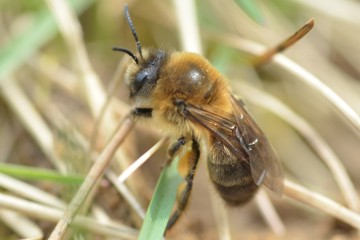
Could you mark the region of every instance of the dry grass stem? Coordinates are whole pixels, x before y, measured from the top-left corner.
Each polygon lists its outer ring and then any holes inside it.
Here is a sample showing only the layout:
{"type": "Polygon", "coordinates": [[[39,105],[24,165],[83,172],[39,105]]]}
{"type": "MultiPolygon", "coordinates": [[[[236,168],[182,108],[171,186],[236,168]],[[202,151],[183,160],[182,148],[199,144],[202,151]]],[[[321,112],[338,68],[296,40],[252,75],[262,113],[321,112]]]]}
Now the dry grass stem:
{"type": "Polygon", "coordinates": [[[285,179],[284,184],[284,195],[292,199],[303,203],[309,206],[313,207],[334,217],[347,223],[360,231],[360,215],[331,200],[331,199],[327,198],[320,194],[311,191],[295,183],[285,179]]]}
{"type": "MultiPolygon", "coordinates": [[[[47,2],[54,15],[56,16],[57,21],[62,33],[77,64],[81,77],[81,83],[84,87],[87,101],[93,114],[97,119],[101,114],[102,123],[107,123],[100,126],[101,133],[105,133],[105,136],[110,136],[117,125],[118,120],[113,113],[111,105],[107,106],[105,92],[97,76],[91,67],[82,38],[82,32],[79,21],[68,7],[65,2],[54,1],[48,0],[47,2]],[[107,111],[104,112],[103,109],[107,109],[107,111]]],[[[123,170],[128,165],[127,162],[126,154],[121,150],[116,153],[116,159],[120,159],[120,166],[123,170]]],[[[60,229],[66,225],[58,223],[60,229]]],[[[65,219],[69,218],[69,214],[65,219]]]]}
{"type": "Polygon", "coordinates": [[[64,173],[66,172],[66,168],[63,162],[55,155],[54,150],[54,139],[52,134],[50,130],[41,116],[31,102],[17,84],[15,79],[10,78],[1,85],[0,92],[5,100],[20,120],[27,130],[30,133],[42,150],[60,172],[64,173]]]}
{"type": "Polygon", "coordinates": [[[0,220],[4,223],[10,228],[17,234],[23,238],[30,239],[42,239],[44,235],[42,229],[31,220],[26,217],[21,215],[16,212],[9,210],[4,209],[0,209],[0,220]]]}
{"type": "MultiPolygon", "coordinates": [[[[17,140],[19,136],[19,132],[17,131],[14,132],[11,128],[7,127],[9,125],[2,122],[0,123],[3,127],[0,132],[1,152],[0,158],[0,162],[6,162],[6,160],[10,158],[11,154],[11,153],[16,147],[16,140],[17,140]],[[13,137],[8,137],[11,136],[13,137]]],[[[0,90],[0,96],[1,94],[1,89],[0,90]]],[[[0,116],[0,121],[2,120],[0,116]]]]}
{"type": "Polygon", "coordinates": [[[309,21],[296,32],[291,36],[273,48],[270,49],[256,58],[254,62],[255,67],[260,67],[265,64],[276,54],[281,52],[285,50],[291,46],[306,35],[314,26],[314,19],[310,19],[309,21]]]}
{"type": "Polygon", "coordinates": [[[276,55],[274,58],[274,62],[298,77],[301,80],[312,88],[320,93],[337,109],[354,128],[359,137],[360,135],[360,118],[358,114],[340,97],[330,88],[326,85],[319,79],[315,76],[288,58],[282,55],[276,55]]]}
{"type": "MultiPolygon", "coordinates": [[[[115,223],[102,207],[97,205],[93,205],[91,209],[91,215],[98,221],[104,224],[111,224],[115,223]]],[[[104,236],[104,240],[117,240],[118,238],[110,236],[104,236]]]]}
{"type": "Polygon", "coordinates": [[[36,202],[55,207],[60,208],[65,208],[65,203],[54,196],[44,191],[29,184],[0,173],[0,186],[5,189],[16,194],[25,198],[30,199],[36,202]]]}
{"type": "MultiPolygon", "coordinates": [[[[49,221],[56,222],[60,219],[63,214],[63,211],[59,209],[41,205],[15,197],[0,193],[0,207],[13,210],[20,213],[36,218],[49,221]]],[[[89,232],[111,236],[118,237],[122,239],[135,239],[138,231],[129,227],[118,224],[104,224],[94,220],[88,217],[78,216],[73,219],[72,224],[73,226],[88,230],[89,232]]]]}
{"type": "MultiPolygon", "coordinates": [[[[57,107],[53,105],[47,109],[46,109],[49,119],[60,131],[65,131],[65,129],[73,129],[72,133],[72,137],[76,138],[76,140],[81,146],[85,152],[88,148],[89,144],[87,140],[78,132],[76,130],[61,112],[57,108],[57,107]]],[[[105,172],[106,179],[107,177],[110,181],[124,198],[128,203],[137,215],[142,219],[144,218],[145,212],[141,205],[128,188],[124,183],[117,183],[117,177],[115,173],[110,169],[105,172]]],[[[93,160],[93,156],[98,156],[98,153],[91,152],[90,155],[93,160]]]]}
{"type": "Polygon", "coordinates": [[[116,93],[119,89],[121,83],[120,79],[124,73],[125,68],[128,63],[128,59],[124,56],[118,65],[116,69],[115,73],[108,87],[108,93],[106,98],[106,102],[104,103],[98,116],[95,120],[95,123],[93,128],[89,150],[94,149],[92,148],[96,145],[96,141],[98,133],[101,128],[100,127],[105,116],[110,107],[110,111],[115,109],[120,110],[120,115],[123,116],[129,111],[129,107],[127,104],[123,103],[116,99],[114,97],[116,93]],[[116,102],[118,106],[112,108],[112,99],[116,102]]]}
{"type": "Polygon", "coordinates": [[[175,7],[176,15],[177,19],[178,29],[180,36],[181,49],[185,51],[198,53],[202,55],[202,47],[200,38],[199,27],[197,20],[196,7],[193,0],[173,0],[175,7]]]}
{"type": "Polygon", "coordinates": [[[275,114],[286,122],[301,134],[309,144],[309,145],[321,158],[328,167],[340,189],[350,209],[358,211],[360,206],[360,202],[355,187],[350,178],[345,168],[340,160],[331,148],[321,137],[313,127],[306,122],[306,121],[277,99],[262,91],[254,88],[247,84],[241,82],[241,87],[239,87],[243,96],[248,100],[259,106],[260,106],[275,114]]]}
{"type": "Polygon", "coordinates": [[[155,153],[167,140],[167,138],[166,137],[162,137],[158,142],[140,157],[135,161],[126,169],[125,169],[117,179],[118,184],[119,183],[122,183],[131,175],[155,153]]]}
{"type": "MultiPolygon", "coordinates": [[[[89,144],[85,138],[78,132],[76,130],[61,112],[57,108],[57,107],[53,105],[45,110],[49,116],[49,120],[61,131],[65,131],[64,129],[68,128],[73,129],[72,133],[72,137],[76,138],[76,140],[81,146],[85,152],[88,148],[89,144]]],[[[129,204],[135,212],[139,216],[143,219],[145,215],[145,212],[138,201],[126,186],[125,184],[117,182],[117,178],[114,172],[110,169],[105,172],[105,175],[129,204]]],[[[90,155],[93,156],[97,156],[98,153],[91,152],[90,155]]]]}
{"type": "MultiPolygon", "coordinates": [[[[101,117],[103,123],[100,127],[100,132],[104,134],[107,138],[111,135],[118,124],[119,120],[115,115],[112,105],[107,106],[107,97],[102,85],[98,77],[92,68],[86,51],[82,37],[82,30],[79,21],[75,16],[71,9],[68,7],[65,1],[47,0],[49,7],[56,18],[61,31],[69,47],[70,52],[78,66],[80,73],[80,77],[81,83],[85,91],[87,97],[86,99],[92,113],[95,118],[101,117]],[[104,108],[107,111],[102,112],[104,108]],[[103,112],[104,116],[100,116],[103,112]]],[[[121,149],[116,153],[115,158],[118,162],[121,169],[125,169],[130,162],[125,153],[121,149]]]]}
{"type": "Polygon", "coordinates": [[[214,190],[210,184],[208,188],[210,192],[210,198],[212,206],[212,210],[213,212],[218,234],[218,239],[221,240],[232,240],[231,233],[229,219],[228,212],[227,214],[227,209],[225,206],[221,206],[222,200],[220,200],[218,194],[214,192],[214,190]]]}
{"type": "Polygon", "coordinates": [[[265,220],[268,225],[269,225],[276,235],[280,236],[284,236],[286,233],[286,229],[284,224],[279,216],[276,211],[272,203],[264,190],[260,189],[258,193],[256,194],[255,199],[257,205],[259,209],[261,214],[265,220]]]}
{"type": "Polygon", "coordinates": [[[107,177],[112,183],[119,192],[129,204],[131,207],[135,212],[141,219],[144,219],[145,215],[145,211],[141,205],[138,201],[130,191],[127,186],[123,183],[117,181],[117,176],[111,171],[107,171],[106,174],[107,177]]]}
{"type": "Polygon", "coordinates": [[[60,239],[65,233],[66,228],[72,221],[72,220],[89,193],[95,185],[97,181],[101,178],[117,149],[121,143],[125,140],[126,136],[132,128],[133,123],[128,117],[121,123],[120,127],[102,152],[91,168],[86,178],[80,188],[76,194],[72,199],[65,213],[54,229],[49,238],[51,240],[56,240],[60,239]]]}
{"type": "MultiPolygon", "coordinates": [[[[81,77],[80,79],[83,86],[85,86],[85,91],[87,98],[88,105],[89,105],[93,115],[96,118],[100,116],[102,109],[106,109],[106,94],[98,77],[92,68],[86,51],[82,37],[82,32],[79,21],[75,16],[71,9],[66,4],[66,2],[53,0],[48,0],[47,2],[54,15],[56,18],[62,34],[67,43],[75,61],[78,65],[81,77]]],[[[107,107],[109,111],[104,111],[103,122],[107,123],[101,125],[101,130],[105,132],[105,136],[110,136],[113,132],[115,127],[117,126],[118,120],[113,114],[113,110],[111,106],[107,107]]],[[[121,169],[126,167],[128,161],[124,158],[125,154],[120,151],[116,155],[116,159],[121,159],[120,164],[121,169]]]]}
{"type": "MultiPolygon", "coordinates": [[[[354,110],[341,98],[331,89],[320,80],[312,74],[285,56],[281,54],[276,54],[272,59],[274,63],[278,65],[283,69],[291,73],[297,77],[293,79],[301,81],[312,88],[318,92],[340,112],[345,118],[355,129],[357,134],[360,136],[360,118],[354,110]]],[[[237,48],[254,55],[258,56],[267,50],[265,47],[252,41],[247,40],[233,35],[218,35],[213,37],[233,47],[237,48]]]]}
{"type": "Polygon", "coordinates": [[[93,70],[90,63],[82,37],[82,30],[79,21],[76,17],[76,14],[69,7],[65,1],[47,0],[47,3],[49,7],[56,19],[61,32],[70,50],[69,52],[71,53],[80,73],[82,83],[85,88],[85,93],[87,97],[87,101],[92,112],[94,116],[98,116],[102,108],[106,101],[106,95],[101,83],[97,75],[93,70]]]}
{"type": "Polygon", "coordinates": [[[49,80],[52,80],[60,87],[73,95],[77,95],[77,88],[76,75],[67,69],[63,67],[58,63],[50,57],[45,54],[40,55],[35,57],[37,61],[32,60],[27,62],[28,65],[35,70],[45,75],[49,80]]]}

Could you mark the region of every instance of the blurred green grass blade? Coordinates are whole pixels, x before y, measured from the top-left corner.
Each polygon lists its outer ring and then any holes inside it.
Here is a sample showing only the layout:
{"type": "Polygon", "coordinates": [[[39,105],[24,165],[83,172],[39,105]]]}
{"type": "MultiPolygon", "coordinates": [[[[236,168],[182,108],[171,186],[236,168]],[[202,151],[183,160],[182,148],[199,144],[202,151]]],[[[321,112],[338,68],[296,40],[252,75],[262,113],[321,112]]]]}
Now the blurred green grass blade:
{"type": "MultiPolygon", "coordinates": [[[[20,34],[12,39],[9,39],[8,44],[3,47],[0,52],[0,82],[5,80],[7,76],[19,67],[27,59],[33,54],[42,46],[47,42],[53,37],[54,37],[58,30],[57,25],[54,18],[48,9],[44,7],[44,10],[34,14],[33,24],[25,31],[20,34]]],[[[90,6],[95,0],[68,0],[69,5],[79,14],[90,6]]]]}
{"type": "Polygon", "coordinates": [[[220,47],[216,48],[210,59],[209,59],[213,66],[220,72],[225,75],[226,75],[226,71],[227,71],[230,64],[229,63],[231,60],[234,53],[233,49],[226,47],[222,46],[218,46],[220,47]]]}
{"type": "Polygon", "coordinates": [[[241,9],[253,20],[257,23],[261,25],[263,25],[265,21],[260,9],[259,8],[254,0],[234,0],[241,9]]]}
{"type": "Polygon", "coordinates": [[[44,180],[63,183],[66,184],[78,184],[82,183],[84,178],[80,176],[71,175],[65,176],[58,173],[59,172],[49,170],[32,167],[29,167],[11,164],[0,163],[0,173],[3,173],[13,177],[20,178],[28,180],[34,180],[38,181],[40,180],[44,180]]]}
{"type": "Polygon", "coordinates": [[[139,235],[139,240],[157,240],[162,239],[175,201],[177,189],[178,185],[184,180],[178,173],[177,168],[179,158],[177,157],[172,161],[171,165],[163,170],[156,187],[153,197],[151,201],[145,217],[144,222],[139,235]]]}

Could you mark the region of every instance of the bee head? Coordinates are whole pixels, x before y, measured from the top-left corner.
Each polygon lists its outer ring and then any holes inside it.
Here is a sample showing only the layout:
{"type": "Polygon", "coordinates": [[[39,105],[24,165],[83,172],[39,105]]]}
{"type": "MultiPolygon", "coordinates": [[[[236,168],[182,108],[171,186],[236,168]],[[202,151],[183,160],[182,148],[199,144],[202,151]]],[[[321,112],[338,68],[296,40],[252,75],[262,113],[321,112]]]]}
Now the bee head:
{"type": "Polygon", "coordinates": [[[153,50],[146,50],[143,55],[142,47],[139,40],[128,10],[127,4],[124,9],[124,13],[136,43],[137,49],[137,54],[135,54],[129,50],[124,48],[116,47],[113,48],[114,51],[119,51],[123,52],[127,54],[132,58],[133,62],[129,64],[125,78],[126,78],[126,82],[129,86],[130,90],[130,97],[141,96],[145,96],[149,94],[155,85],[159,76],[160,69],[165,62],[168,57],[167,51],[161,49],[153,50]]]}

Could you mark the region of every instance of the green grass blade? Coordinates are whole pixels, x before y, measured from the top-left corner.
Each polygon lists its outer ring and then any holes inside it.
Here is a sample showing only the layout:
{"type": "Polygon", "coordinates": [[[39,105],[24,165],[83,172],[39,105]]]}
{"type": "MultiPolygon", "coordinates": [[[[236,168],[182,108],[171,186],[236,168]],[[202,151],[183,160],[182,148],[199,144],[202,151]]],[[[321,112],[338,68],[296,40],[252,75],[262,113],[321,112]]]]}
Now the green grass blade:
{"type": "Polygon", "coordinates": [[[162,172],[157,184],[154,194],[146,214],[144,222],[139,235],[139,240],[157,240],[162,239],[175,201],[177,189],[178,185],[184,180],[178,173],[177,168],[178,161],[178,157],[172,161],[170,166],[165,168],[162,172]]]}
{"type": "Polygon", "coordinates": [[[233,54],[234,56],[234,52],[231,48],[220,46],[215,49],[215,50],[212,57],[209,59],[213,66],[219,71],[223,74],[226,75],[226,71],[227,71],[230,64],[228,63],[231,61],[233,54]]]}
{"type": "MultiPolygon", "coordinates": [[[[51,39],[57,32],[57,25],[54,18],[48,9],[45,9],[35,14],[33,23],[28,29],[12,39],[9,40],[7,45],[2,48],[0,52],[0,82],[5,80],[7,76],[19,67],[27,59],[33,54],[38,51],[38,49],[51,39]]],[[[94,2],[94,0],[68,0],[71,7],[78,13],[82,12],[94,2]]]]}
{"type": "Polygon", "coordinates": [[[241,9],[253,20],[257,23],[261,25],[263,25],[265,21],[260,9],[259,8],[254,0],[234,0],[241,9]]]}
{"type": "Polygon", "coordinates": [[[70,175],[65,176],[55,171],[44,169],[37,168],[33,167],[28,167],[17,165],[12,164],[0,163],[0,173],[3,173],[8,175],[11,176],[28,180],[34,180],[38,181],[40,180],[44,180],[63,183],[66,184],[78,184],[82,183],[84,178],[80,176],[70,175]]]}

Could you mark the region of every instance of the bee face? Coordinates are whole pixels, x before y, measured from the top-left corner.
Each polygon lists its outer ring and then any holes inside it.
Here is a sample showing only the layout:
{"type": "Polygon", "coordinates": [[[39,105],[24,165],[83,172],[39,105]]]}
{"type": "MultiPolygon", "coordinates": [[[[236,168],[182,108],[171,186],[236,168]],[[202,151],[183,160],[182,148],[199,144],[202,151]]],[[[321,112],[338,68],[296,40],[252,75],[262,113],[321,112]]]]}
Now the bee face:
{"type": "Polygon", "coordinates": [[[152,51],[147,51],[144,57],[140,59],[139,63],[131,63],[128,68],[125,78],[130,90],[130,98],[135,98],[148,97],[152,91],[156,84],[159,78],[161,69],[166,62],[168,58],[168,54],[163,50],[160,49],[152,51]]]}

